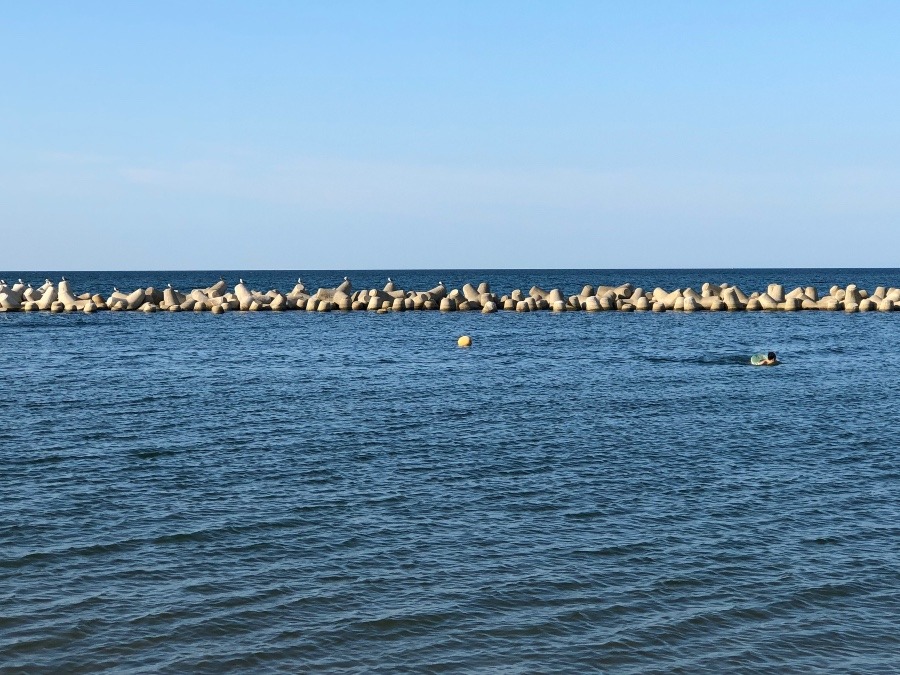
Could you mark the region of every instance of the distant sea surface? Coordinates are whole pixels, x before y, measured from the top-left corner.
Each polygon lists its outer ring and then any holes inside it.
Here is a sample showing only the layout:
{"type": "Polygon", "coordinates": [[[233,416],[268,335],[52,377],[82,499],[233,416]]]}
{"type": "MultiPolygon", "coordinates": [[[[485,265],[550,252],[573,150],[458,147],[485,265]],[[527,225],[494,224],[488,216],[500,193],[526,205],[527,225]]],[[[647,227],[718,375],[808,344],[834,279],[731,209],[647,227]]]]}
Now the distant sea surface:
{"type": "MultiPolygon", "coordinates": [[[[900,651],[900,313],[497,313],[155,313],[42,314],[0,313],[3,395],[0,404],[0,672],[564,672],[667,673],[899,672],[900,651]],[[773,349],[784,363],[774,368],[750,367],[750,354],[773,349]],[[472,335],[472,348],[456,348],[461,334],[472,335]]],[[[703,281],[736,283],[749,293],[768,284],[900,286],[900,270],[535,270],[92,272],[67,273],[76,292],[172,285],[184,290],[242,276],[253,289],[334,286],[347,274],[356,288],[382,287],[389,275],[404,289],[487,280],[498,293],[538,285],[577,293],[585,283],[698,288],[703,281]]],[[[38,284],[63,272],[3,272],[38,284]]]]}

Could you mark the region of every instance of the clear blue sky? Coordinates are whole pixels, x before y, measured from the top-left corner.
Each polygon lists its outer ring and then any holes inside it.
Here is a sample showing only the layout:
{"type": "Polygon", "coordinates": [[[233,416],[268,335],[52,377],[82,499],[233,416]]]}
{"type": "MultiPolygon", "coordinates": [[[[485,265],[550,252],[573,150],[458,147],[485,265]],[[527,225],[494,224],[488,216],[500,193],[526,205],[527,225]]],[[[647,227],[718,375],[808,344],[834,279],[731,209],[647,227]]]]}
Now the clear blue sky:
{"type": "Polygon", "coordinates": [[[4,2],[0,16],[0,269],[73,269],[555,267],[897,266],[900,249],[900,2],[524,2],[349,2],[109,2],[4,2]]]}

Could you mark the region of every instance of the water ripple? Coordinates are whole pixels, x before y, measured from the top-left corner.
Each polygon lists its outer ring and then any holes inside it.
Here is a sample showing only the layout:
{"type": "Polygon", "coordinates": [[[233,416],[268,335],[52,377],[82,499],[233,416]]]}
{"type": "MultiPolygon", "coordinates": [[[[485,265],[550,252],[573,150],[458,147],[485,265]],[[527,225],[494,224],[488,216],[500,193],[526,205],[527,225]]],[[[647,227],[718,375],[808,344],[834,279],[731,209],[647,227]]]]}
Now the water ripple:
{"type": "Polygon", "coordinates": [[[232,315],[211,316],[7,315],[0,322],[0,339],[10,354],[35,356],[15,362],[0,409],[0,670],[5,672],[456,671],[670,673],[897,672],[900,605],[900,451],[895,441],[898,318],[799,313],[793,316],[509,315],[232,315]],[[783,356],[779,369],[747,368],[748,354],[769,348],[783,356]],[[458,350],[455,336],[473,334],[474,348],[458,350]]]}

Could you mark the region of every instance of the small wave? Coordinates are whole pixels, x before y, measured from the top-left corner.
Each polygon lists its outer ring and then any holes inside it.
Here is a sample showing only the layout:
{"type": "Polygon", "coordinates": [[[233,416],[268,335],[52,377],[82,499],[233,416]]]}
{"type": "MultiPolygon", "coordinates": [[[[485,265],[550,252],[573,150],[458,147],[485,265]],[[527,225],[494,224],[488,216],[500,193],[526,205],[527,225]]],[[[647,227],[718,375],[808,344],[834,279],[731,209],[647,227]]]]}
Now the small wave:
{"type": "Polygon", "coordinates": [[[787,604],[791,607],[797,608],[810,606],[834,600],[852,597],[866,591],[864,584],[857,582],[828,584],[803,589],[795,593],[787,604]]]}
{"type": "Polygon", "coordinates": [[[139,459],[156,459],[154,458],[173,456],[179,454],[179,450],[172,449],[164,450],[158,450],[154,450],[134,451],[133,456],[139,459]]]}
{"type": "Polygon", "coordinates": [[[745,365],[750,364],[750,355],[739,354],[732,354],[730,355],[704,355],[684,357],[658,356],[649,356],[643,358],[650,363],[673,364],[681,364],[701,366],[745,365]]]}
{"type": "Polygon", "coordinates": [[[591,557],[606,557],[630,555],[646,552],[652,548],[648,542],[641,542],[639,543],[614,545],[593,549],[580,549],[573,551],[573,554],[591,557]]]}

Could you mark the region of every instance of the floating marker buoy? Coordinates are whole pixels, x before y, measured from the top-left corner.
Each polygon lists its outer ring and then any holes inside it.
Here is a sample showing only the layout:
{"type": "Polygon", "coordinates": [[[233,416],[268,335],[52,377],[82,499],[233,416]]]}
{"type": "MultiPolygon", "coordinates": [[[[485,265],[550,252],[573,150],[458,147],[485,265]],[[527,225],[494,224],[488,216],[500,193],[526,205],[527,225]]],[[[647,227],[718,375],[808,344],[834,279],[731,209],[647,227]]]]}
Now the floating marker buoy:
{"type": "Polygon", "coordinates": [[[467,347],[471,346],[472,342],[471,338],[466,335],[462,335],[458,340],[458,347],[467,347]]]}

